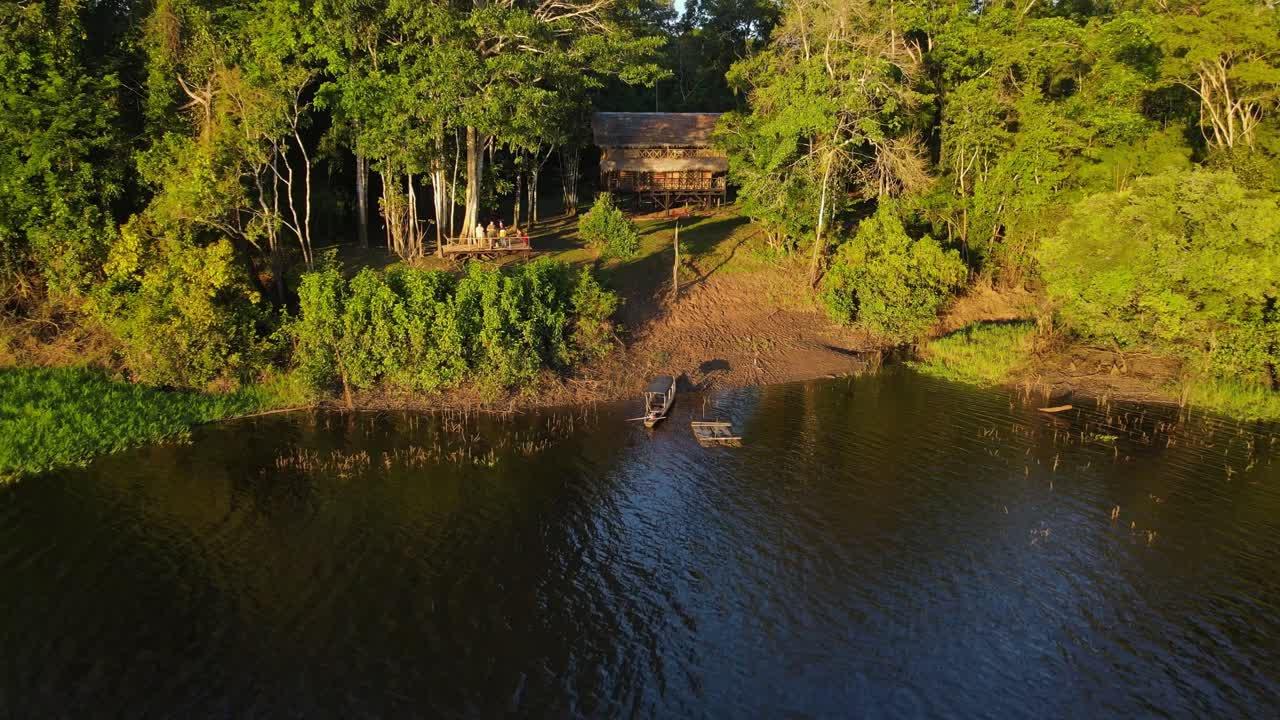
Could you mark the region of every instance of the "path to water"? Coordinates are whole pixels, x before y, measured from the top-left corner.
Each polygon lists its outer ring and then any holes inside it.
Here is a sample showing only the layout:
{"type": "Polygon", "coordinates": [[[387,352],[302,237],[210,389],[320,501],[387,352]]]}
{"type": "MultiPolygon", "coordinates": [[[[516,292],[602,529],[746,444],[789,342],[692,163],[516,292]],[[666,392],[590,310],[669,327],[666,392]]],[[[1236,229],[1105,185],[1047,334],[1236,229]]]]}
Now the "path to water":
{"type": "Polygon", "coordinates": [[[480,716],[700,717],[918,716],[1057,717],[1166,715],[1236,717],[1270,714],[1280,690],[1280,428],[1196,419],[1169,426],[1176,416],[1153,408],[1044,415],[1003,393],[971,390],[897,370],[870,377],[758,388],[710,398],[709,411],[732,420],[746,438],[743,448],[700,448],[688,430],[703,401],[682,395],[674,417],[652,434],[625,419],[636,415],[635,402],[503,420],[390,415],[271,416],[201,430],[191,443],[115,455],[81,470],[32,479],[0,491],[0,717],[480,716]]]}

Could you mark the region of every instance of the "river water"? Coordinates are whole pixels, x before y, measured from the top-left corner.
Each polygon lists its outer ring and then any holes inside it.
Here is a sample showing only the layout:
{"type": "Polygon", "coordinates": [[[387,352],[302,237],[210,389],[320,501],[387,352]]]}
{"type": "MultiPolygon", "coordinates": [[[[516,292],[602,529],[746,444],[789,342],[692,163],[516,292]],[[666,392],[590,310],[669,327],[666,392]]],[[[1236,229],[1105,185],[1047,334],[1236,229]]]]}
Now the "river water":
{"type": "Polygon", "coordinates": [[[873,376],[679,397],[673,418],[651,433],[632,421],[638,402],[511,417],[307,414],[265,417],[201,429],[189,442],[118,454],[84,467],[0,489],[0,717],[488,717],[506,714],[565,717],[1263,716],[1272,713],[1280,687],[1280,429],[1137,407],[1081,408],[1052,417],[1008,392],[979,391],[892,369],[873,376]],[[740,448],[701,448],[687,422],[703,415],[730,418],[745,440],[740,448]]]}

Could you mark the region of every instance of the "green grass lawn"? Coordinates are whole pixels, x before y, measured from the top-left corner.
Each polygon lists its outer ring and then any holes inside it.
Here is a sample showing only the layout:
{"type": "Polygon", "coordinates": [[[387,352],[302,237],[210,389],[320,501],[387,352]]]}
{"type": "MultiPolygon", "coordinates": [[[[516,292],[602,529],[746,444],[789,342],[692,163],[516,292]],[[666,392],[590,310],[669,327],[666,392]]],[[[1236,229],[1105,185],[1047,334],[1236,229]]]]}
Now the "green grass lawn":
{"type": "Polygon", "coordinates": [[[96,455],[113,452],[151,442],[184,437],[195,425],[300,402],[300,391],[286,378],[228,394],[217,395],[164,390],[114,381],[101,372],[84,368],[0,368],[0,479],[9,479],[85,462],[96,455]]]}
{"type": "Polygon", "coordinates": [[[1016,372],[1028,363],[1031,347],[1030,341],[1035,325],[1030,322],[1010,323],[977,323],[930,341],[921,350],[921,360],[910,363],[916,369],[933,376],[953,381],[985,386],[997,385],[1011,380],[1016,372]]]}

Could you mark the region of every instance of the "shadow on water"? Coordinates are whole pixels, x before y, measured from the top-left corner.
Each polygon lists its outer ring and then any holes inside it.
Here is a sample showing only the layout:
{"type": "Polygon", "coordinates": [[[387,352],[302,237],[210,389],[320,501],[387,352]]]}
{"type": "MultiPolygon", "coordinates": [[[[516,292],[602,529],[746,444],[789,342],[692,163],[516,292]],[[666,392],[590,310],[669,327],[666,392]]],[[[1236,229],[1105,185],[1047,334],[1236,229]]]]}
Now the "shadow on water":
{"type": "Polygon", "coordinates": [[[679,397],[672,418],[652,432],[626,420],[637,410],[626,403],[510,417],[400,414],[273,416],[204,429],[189,444],[157,447],[102,459],[85,469],[33,479],[0,492],[0,643],[0,714],[15,717],[100,714],[136,716],[534,716],[847,715],[1251,715],[1278,692],[1280,614],[1280,478],[1274,426],[1245,426],[1153,408],[1108,406],[1045,416],[1010,394],[972,390],[892,368],[879,375],[679,397]],[[742,448],[701,448],[687,422],[706,415],[730,419],[745,439],[742,448]]]}

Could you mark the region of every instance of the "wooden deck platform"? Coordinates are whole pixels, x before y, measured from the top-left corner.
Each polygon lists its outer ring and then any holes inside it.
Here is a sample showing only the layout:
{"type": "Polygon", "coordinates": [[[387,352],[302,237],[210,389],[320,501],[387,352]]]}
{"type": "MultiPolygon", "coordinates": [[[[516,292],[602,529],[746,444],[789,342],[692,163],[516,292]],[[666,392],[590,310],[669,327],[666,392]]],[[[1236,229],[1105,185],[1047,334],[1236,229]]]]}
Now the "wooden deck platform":
{"type": "Polygon", "coordinates": [[[723,421],[692,421],[691,426],[694,436],[701,445],[740,445],[742,437],[734,434],[730,423],[723,421]]]}
{"type": "Polygon", "coordinates": [[[452,256],[462,258],[493,259],[505,255],[522,255],[527,258],[532,254],[531,242],[516,240],[507,241],[501,240],[488,240],[477,242],[470,238],[446,238],[445,243],[441,248],[443,256],[448,257],[452,256]]]}

